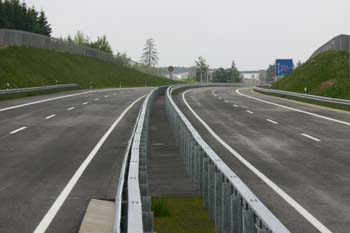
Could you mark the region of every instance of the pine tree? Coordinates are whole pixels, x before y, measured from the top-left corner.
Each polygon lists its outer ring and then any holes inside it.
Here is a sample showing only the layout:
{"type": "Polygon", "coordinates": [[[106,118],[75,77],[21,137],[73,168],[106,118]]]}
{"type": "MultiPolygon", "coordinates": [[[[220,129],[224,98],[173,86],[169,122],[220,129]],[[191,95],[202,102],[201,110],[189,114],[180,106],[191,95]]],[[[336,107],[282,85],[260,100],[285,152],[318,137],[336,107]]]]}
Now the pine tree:
{"type": "Polygon", "coordinates": [[[158,63],[158,51],[157,51],[154,39],[150,38],[151,39],[147,39],[145,46],[143,50],[143,54],[141,58],[141,62],[145,65],[151,67],[153,67],[157,65],[158,63]]]}
{"type": "Polygon", "coordinates": [[[45,11],[41,11],[38,18],[38,22],[40,29],[41,33],[39,34],[48,35],[46,36],[51,36],[51,32],[52,32],[50,24],[49,24],[46,16],[44,12],[45,11]]]}

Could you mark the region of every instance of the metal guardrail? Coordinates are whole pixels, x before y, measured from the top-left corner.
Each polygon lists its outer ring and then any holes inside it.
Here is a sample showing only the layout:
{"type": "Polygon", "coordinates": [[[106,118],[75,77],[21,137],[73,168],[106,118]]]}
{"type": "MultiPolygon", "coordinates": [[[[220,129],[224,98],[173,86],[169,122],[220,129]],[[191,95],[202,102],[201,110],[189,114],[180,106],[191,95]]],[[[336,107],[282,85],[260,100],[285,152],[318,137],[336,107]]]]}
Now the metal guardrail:
{"type": "Polygon", "coordinates": [[[16,89],[12,89],[0,90],[0,96],[3,95],[8,95],[22,93],[29,93],[33,92],[50,90],[68,88],[79,88],[81,87],[77,84],[62,84],[58,85],[54,85],[38,87],[20,88],[16,89]]]}
{"type": "Polygon", "coordinates": [[[293,92],[283,91],[281,90],[269,89],[258,87],[254,87],[254,90],[265,93],[269,94],[273,94],[283,96],[287,96],[299,98],[304,99],[313,100],[321,102],[337,104],[342,105],[350,106],[350,100],[345,99],[341,99],[326,97],[318,96],[314,95],[304,94],[293,92]]]}
{"type": "MultiPolygon", "coordinates": [[[[215,232],[226,233],[236,232],[251,233],[289,233],[289,231],[267,208],[243,182],[221,159],[219,155],[207,144],[174,102],[172,95],[173,91],[186,88],[203,87],[196,85],[180,85],[176,86],[172,86],[167,89],[166,107],[168,115],[172,128],[175,132],[176,139],[186,164],[187,171],[200,186],[201,194],[205,201],[205,207],[209,208],[210,217],[215,223],[215,232]]],[[[218,85],[208,85],[212,87],[218,85]]]]}
{"type": "Polygon", "coordinates": [[[148,194],[147,167],[147,154],[148,136],[150,116],[150,110],[155,98],[165,87],[161,87],[152,91],[145,99],[140,111],[131,136],[124,159],[117,188],[116,199],[115,219],[113,229],[113,233],[119,233],[123,232],[128,233],[153,233],[153,212],[151,212],[151,198],[148,194]]]}

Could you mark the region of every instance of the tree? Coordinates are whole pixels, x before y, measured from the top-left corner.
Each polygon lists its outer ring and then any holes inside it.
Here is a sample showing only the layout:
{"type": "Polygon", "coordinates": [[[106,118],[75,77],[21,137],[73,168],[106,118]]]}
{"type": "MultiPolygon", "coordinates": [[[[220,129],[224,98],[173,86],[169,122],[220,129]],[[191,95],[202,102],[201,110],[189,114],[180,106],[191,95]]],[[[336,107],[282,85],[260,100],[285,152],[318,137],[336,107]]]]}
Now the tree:
{"type": "Polygon", "coordinates": [[[41,11],[38,18],[38,22],[40,29],[40,34],[41,34],[45,35],[50,36],[52,31],[50,24],[48,24],[48,21],[44,12],[45,11],[41,11]]]}
{"type": "Polygon", "coordinates": [[[157,65],[158,63],[158,51],[157,51],[154,39],[150,38],[151,39],[147,39],[145,46],[143,50],[143,54],[141,58],[141,62],[145,65],[151,67],[153,67],[157,65]]]}
{"type": "Polygon", "coordinates": [[[196,66],[196,74],[195,78],[197,81],[201,81],[201,82],[205,80],[206,81],[208,81],[207,78],[209,75],[209,66],[206,61],[201,55],[200,57],[199,55],[198,60],[195,61],[196,66]]]}
{"type": "Polygon", "coordinates": [[[75,36],[74,37],[74,43],[82,45],[89,45],[89,37],[84,35],[84,33],[78,30],[75,36]]]}
{"type": "Polygon", "coordinates": [[[300,67],[302,64],[302,63],[299,59],[298,62],[296,64],[296,68],[300,67]]]}
{"type": "Polygon", "coordinates": [[[92,42],[90,43],[90,47],[106,52],[112,54],[113,52],[110,44],[107,39],[105,35],[101,37],[98,37],[97,41],[96,42],[92,42]]]}
{"type": "Polygon", "coordinates": [[[269,65],[269,66],[266,72],[266,82],[269,83],[273,82],[275,77],[275,65],[273,64],[274,65],[269,65]]]}
{"type": "Polygon", "coordinates": [[[238,83],[241,82],[241,77],[240,73],[236,67],[235,61],[233,59],[231,66],[231,74],[232,76],[231,81],[234,82],[238,83]]]}

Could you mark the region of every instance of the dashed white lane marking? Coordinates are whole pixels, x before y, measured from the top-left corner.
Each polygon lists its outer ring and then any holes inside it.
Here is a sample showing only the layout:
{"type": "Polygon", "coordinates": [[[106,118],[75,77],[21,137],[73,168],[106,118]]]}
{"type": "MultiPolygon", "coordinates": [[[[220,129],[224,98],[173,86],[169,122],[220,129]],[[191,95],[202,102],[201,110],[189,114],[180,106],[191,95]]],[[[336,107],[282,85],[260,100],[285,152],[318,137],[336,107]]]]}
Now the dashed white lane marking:
{"type": "Polygon", "coordinates": [[[65,110],[70,111],[74,109],[75,109],[75,107],[71,107],[65,110]]]}
{"type": "Polygon", "coordinates": [[[319,142],[322,140],[319,139],[304,133],[301,134],[301,135],[315,141],[319,142]]]}
{"type": "Polygon", "coordinates": [[[230,102],[226,100],[223,102],[228,103],[230,102]]]}
{"type": "Polygon", "coordinates": [[[287,109],[302,113],[310,115],[316,117],[331,121],[343,124],[350,126],[350,122],[343,121],[321,115],[306,111],[291,107],[290,107],[272,102],[254,97],[241,93],[240,90],[243,90],[248,88],[243,88],[241,89],[237,89],[236,92],[238,95],[246,97],[254,100],[272,105],[287,109]]]}
{"type": "Polygon", "coordinates": [[[104,143],[112,132],[123,118],[132,107],[145,96],[142,96],[129,105],[119,116],[111,126],[102,137],[90,153],[82,163],[78,169],[64,188],[48,211],[34,231],[34,233],[45,233],[50,224],[67,198],[74,187],[90,163],[103,145],[104,143]]]}
{"type": "Polygon", "coordinates": [[[274,121],[270,119],[266,119],[267,121],[273,124],[278,125],[278,122],[274,121]]]}
{"type": "Polygon", "coordinates": [[[253,114],[253,112],[248,110],[246,110],[247,113],[252,114],[253,114]]]}
{"type": "Polygon", "coordinates": [[[45,117],[46,120],[50,119],[56,116],[54,113],[53,115],[52,115],[45,117]]]}
{"type": "Polygon", "coordinates": [[[186,106],[199,121],[210,133],[210,134],[214,136],[216,140],[220,143],[233,155],[239,160],[258,177],[263,181],[273,190],[281,197],[300,214],[315,227],[322,233],[333,233],[309,212],[282,189],[271,180],[241,155],[236,151],[221,138],[214,132],[212,128],[210,128],[208,124],[195,112],[186,100],[185,95],[190,90],[186,90],[182,95],[182,98],[186,106]]]}
{"type": "Polygon", "coordinates": [[[19,128],[10,132],[10,134],[14,134],[26,129],[28,127],[22,127],[20,128],[19,128]]]}
{"type": "Polygon", "coordinates": [[[94,101],[98,101],[100,99],[96,98],[95,97],[94,101]]]}
{"type": "Polygon", "coordinates": [[[236,108],[240,107],[239,106],[235,104],[233,106],[236,108]]]}
{"type": "Polygon", "coordinates": [[[108,98],[110,96],[104,96],[104,98],[108,98]]]}
{"type": "Polygon", "coordinates": [[[83,105],[86,105],[90,102],[84,102],[83,105]]]}

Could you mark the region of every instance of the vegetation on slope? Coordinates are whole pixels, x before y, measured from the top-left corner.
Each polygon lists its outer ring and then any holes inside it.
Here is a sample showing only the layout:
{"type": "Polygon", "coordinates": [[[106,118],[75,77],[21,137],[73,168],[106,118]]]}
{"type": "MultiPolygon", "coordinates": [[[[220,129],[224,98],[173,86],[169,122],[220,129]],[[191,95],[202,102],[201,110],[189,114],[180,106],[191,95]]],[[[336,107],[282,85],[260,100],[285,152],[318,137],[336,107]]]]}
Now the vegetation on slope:
{"type": "Polygon", "coordinates": [[[271,88],[282,90],[303,93],[306,86],[308,94],[337,98],[350,99],[350,90],[349,63],[348,53],[343,51],[330,51],[321,54],[315,58],[311,59],[296,69],[289,75],[275,83],[271,88]]]}
{"type": "Polygon", "coordinates": [[[8,47],[10,48],[0,49],[0,89],[6,88],[6,83],[10,83],[10,88],[19,88],[37,86],[51,85],[56,84],[56,79],[59,84],[70,83],[78,84],[83,88],[90,88],[90,83],[95,88],[117,87],[121,84],[125,87],[150,86],[158,86],[177,83],[168,79],[151,75],[120,65],[109,63],[91,58],[40,49],[21,47],[8,47]]]}

